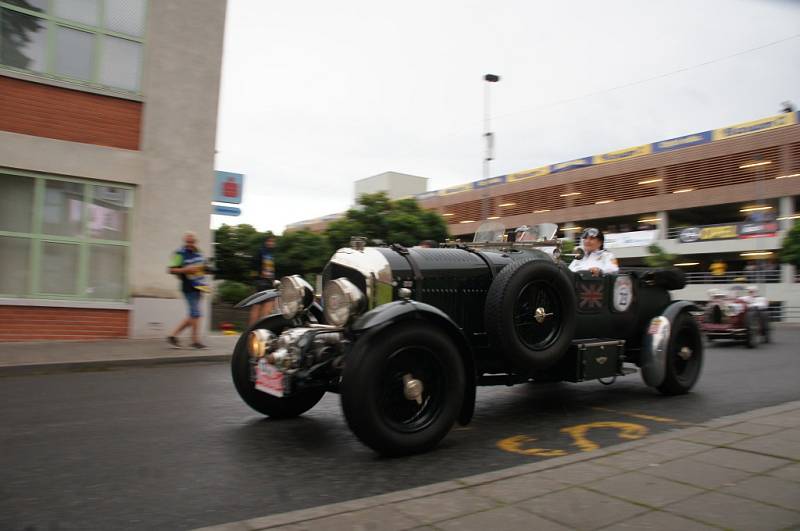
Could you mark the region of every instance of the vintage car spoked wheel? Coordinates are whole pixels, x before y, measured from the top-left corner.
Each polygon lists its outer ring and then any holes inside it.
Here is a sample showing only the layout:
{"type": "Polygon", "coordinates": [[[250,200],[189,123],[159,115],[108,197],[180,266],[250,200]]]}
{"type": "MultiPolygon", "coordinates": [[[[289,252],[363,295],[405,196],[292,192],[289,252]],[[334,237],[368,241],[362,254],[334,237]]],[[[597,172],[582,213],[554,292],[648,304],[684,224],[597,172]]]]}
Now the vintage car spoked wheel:
{"type": "Polygon", "coordinates": [[[558,296],[553,292],[553,288],[543,281],[538,280],[531,282],[524,287],[517,298],[513,318],[516,332],[522,343],[532,350],[542,350],[548,348],[558,337],[561,324],[561,310],[558,296]]]}
{"type": "Polygon", "coordinates": [[[701,332],[695,320],[688,313],[682,313],[677,316],[672,324],[672,330],[669,341],[666,363],[666,373],[664,381],[657,389],[662,393],[668,395],[675,395],[687,393],[695,384],[700,376],[703,360],[703,344],[701,332]]]}
{"type": "Polygon", "coordinates": [[[433,353],[425,349],[413,348],[403,348],[392,354],[387,361],[381,385],[383,391],[380,402],[381,412],[387,422],[391,423],[396,430],[411,433],[423,429],[435,420],[443,405],[444,373],[441,365],[433,353]]]}
{"type": "Polygon", "coordinates": [[[416,320],[393,325],[358,338],[345,363],[340,386],[342,408],[350,428],[362,442],[382,455],[393,456],[422,452],[433,448],[450,430],[460,410],[464,395],[465,375],[463,363],[453,341],[444,333],[434,326],[416,320]]]}
{"type": "Polygon", "coordinates": [[[297,417],[310,409],[319,402],[325,393],[325,389],[313,389],[286,397],[278,397],[270,395],[256,389],[252,377],[254,363],[251,359],[247,348],[248,338],[251,331],[258,328],[266,329],[277,335],[294,324],[279,315],[274,315],[262,320],[250,327],[241,335],[236,344],[231,361],[231,369],[233,381],[237,391],[243,400],[253,409],[274,419],[281,419],[297,417]]]}
{"type": "Polygon", "coordinates": [[[569,348],[576,326],[576,300],[573,286],[566,272],[548,259],[533,259],[513,262],[505,266],[492,282],[486,300],[485,312],[486,330],[492,345],[496,345],[514,364],[520,372],[527,373],[533,370],[548,368],[557,362],[569,348]]]}

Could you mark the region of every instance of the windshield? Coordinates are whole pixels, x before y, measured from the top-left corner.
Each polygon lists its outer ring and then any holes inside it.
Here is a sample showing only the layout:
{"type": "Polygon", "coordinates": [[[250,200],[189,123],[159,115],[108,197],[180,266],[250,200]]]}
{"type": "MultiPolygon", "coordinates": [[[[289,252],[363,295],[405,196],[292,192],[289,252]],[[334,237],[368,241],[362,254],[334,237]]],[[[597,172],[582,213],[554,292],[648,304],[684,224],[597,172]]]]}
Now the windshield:
{"type": "Polygon", "coordinates": [[[490,221],[482,224],[476,232],[473,239],[473,243],[485,243],[502,242],[504,241],[505,227],[502,223],[495,221],[490,221]]]}
{"type": "Polygon", "coordinates": [[[523,225],[517,228],[515,232],[515,242],[539,242],[552,240],[556,235],[558,228],[557,224],[551,223],[543,223],[531,226],[523,225]]]}

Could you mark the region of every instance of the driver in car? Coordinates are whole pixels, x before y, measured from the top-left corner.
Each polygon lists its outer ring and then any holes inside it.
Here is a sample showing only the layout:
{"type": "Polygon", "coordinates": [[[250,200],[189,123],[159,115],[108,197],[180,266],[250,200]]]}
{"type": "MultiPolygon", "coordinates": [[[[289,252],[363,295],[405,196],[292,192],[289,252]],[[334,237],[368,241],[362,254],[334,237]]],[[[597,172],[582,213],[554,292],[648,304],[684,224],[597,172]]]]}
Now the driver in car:
{"type": "Polygon", "coordinates": [[[617,260],[611,252],[604,249],[604,235],[598,228],[586,228],[581,235],[581,246],[585,253],[582,258],[573,260],[569,265],[569,269],[574,272],[583,271],[590,271],[593,276],[598,276],[602,274],[617,273],[619,269],[617,260]]]}

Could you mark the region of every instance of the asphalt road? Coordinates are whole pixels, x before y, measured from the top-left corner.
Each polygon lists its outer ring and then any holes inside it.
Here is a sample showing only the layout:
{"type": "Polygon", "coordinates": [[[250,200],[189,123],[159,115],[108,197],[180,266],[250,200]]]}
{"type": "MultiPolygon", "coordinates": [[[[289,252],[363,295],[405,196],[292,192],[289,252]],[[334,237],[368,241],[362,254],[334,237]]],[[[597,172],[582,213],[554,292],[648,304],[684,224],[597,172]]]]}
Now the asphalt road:
{"type": "Polygon", "coordinates": [[[468,427],[455,429],[433,453],[401,459],[382,459],[360,444],[349,431],[340,412],[338,396],[330,395],[303,417],[288,421],[270,421],[249,410],[234,393],[226,363],[211,363],[0,377],[0,530],[186,529],[261,516],[403,489],[591,449],[685,425],[800,398],[800,329],[776,332],[773,344],[755,350],[716,344],[707,349],[705,370],[694,393],[678,397],[663,397],[643,385],[639,375],[630,375],[607,387],[596,383],[480,388],[475,421],[468,427]]]}

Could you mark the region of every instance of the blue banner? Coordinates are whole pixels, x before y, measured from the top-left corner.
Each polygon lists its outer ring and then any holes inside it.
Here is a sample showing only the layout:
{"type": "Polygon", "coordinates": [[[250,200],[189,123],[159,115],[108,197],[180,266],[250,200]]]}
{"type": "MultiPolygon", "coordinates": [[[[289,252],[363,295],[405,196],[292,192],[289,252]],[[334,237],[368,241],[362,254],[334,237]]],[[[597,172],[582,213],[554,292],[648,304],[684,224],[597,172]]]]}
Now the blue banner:
{"type": "Polygon", "coordinates": [[[665,152],[708,143],[712,141],[712,131],[708,131],[700,133],[692,134],[652,143],[652,151],[655,153],[665,152]]]}
{"type": "Polygon", "coordinates": [[[582,158],[560,163],[551,165],[550,169],[550,173],[556,173],[583,167],[592,166],[592,157],[585,157],[582,158]]]}
{"type": "Polygon", "coordinates": [[[473,182],[473,188],[478,189],[496,185],[503,184],[506,182],[506,177],[507,176],[503,175],[480,180],[473,182]]]}

